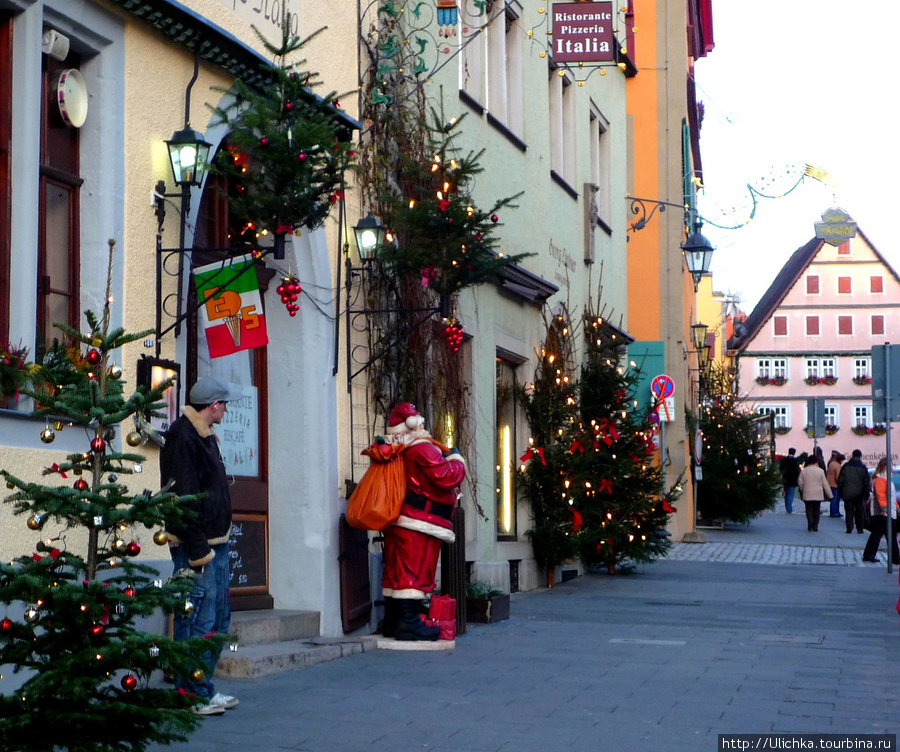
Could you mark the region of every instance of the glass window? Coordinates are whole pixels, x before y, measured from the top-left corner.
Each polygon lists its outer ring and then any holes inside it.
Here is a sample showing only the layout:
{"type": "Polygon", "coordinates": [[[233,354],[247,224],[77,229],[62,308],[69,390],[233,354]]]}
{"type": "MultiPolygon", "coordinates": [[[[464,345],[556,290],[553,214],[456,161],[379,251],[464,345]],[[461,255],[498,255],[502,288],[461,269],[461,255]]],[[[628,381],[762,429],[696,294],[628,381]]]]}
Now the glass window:
{"type": "Polygon", "coordinates": [[[771,414],[773,417],[773,426],[776,428],[790,428],[789,413],[789,408],[785,405],[765,405],[757,408],[757,414],[762,415],[771,414]]]}
{"type": "Polygon", "coordinates": [[[575,146],[574,77],[564,68],[551,67],[549,77],[550,127],[551,148],[550,155],[550,167],[560,177],[571,186],[575,182],[575,146]]]}
{"type": "Polygon", "coordinates": [[[837,378],[836,362],[834,358],[825,358],[821,360],[821,374],[823,378],[837,378]]]}
{"type": "Polygon", "coordinates": [[[608,127],[608,122],[598,109],[592,105],[590,115],[591,172],[591,181],[596,187],[594,198],[597,216],[608,224],[610,219],[610,167],[608,127]]]}
{"type": "Polygon", "coordinates": [[[461,81],[460,88],[473,99],[481,105],[485,100],[485,41],[487,37],[486,33],[482,33],[483,24],[487,18],[485,14],[470,16],[466,24],[466,5],[460,11],[460,30],[462,47],[460,77],[461,81]]]}
{"type": "Polygon", "coordinates": [[[825,423],[826,427],[830,426],[839,427],[838,416],[838,406],[834,404],[825,404],[824,411],[825,423]]]}
{"type": "Polygon", "coordinates": [[[499,538],[514,538],[517,532],[515,479],[516,475],[516,426],[517,409],[516,384],[516,365],[499,357],[496,366],[496,487],[497,533],[499,538]]]}
{"type": "Polygon", "coordinates": [[[855,426],[866,427],[871,427],[871,405],[853,405],[854,424],[855,426]]]}
{"type": "Polygon", "coordinates": [[[492,20],[486,29],[488,61],[488,74],[487,79],[488,93],[488,108],[491,114],[517,135],[523,135],[523,96],[522,39],[524,35],[520,27],[520,5],[507,1],[505,7],[498,12],[499,3],[495,3],[490,13],[492,20]]]}
{"type": "Polygon", "coordinates": [[[771,364],[771,360],[767,358],[758,358],[756,364],[757,378],[763,378],[767,379],[772,377],[771,364]]]}
{"type": "Polygon", "coordinates": [[[772,361],[772,377],[775,378],[788,379],[787,358],[774,358],[772,361]]]}
{"type": "Polygon", "coordinates": [[[819,378],[821,374],[820,371],[820,362],[818,358],[806,358],[806,374],[805,378],[819,378]]]}
{"type": "Polygon", "coordinates": [[[854,361],[854,379],[863,380],[867,380],[870,378],[871,366],[871,358],[856,358],[854,361]]]}

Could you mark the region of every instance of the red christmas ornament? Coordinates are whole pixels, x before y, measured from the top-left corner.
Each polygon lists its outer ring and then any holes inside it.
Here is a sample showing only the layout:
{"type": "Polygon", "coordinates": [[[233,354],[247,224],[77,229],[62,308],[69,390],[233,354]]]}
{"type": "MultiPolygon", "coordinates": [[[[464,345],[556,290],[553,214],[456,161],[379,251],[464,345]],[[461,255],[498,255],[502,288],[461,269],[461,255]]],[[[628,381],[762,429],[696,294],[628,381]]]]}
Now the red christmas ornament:
{"type": "Polygon", "coordinates": [[[127,545],[126,549],[126,553],[130,556],[137,556],[142,551],[140,546],[137,542],[133,541],[127,545]]]}
{"type": "Polygon", "coordinates": [[[122,678],[121,683],[122,688],[129,692],[134,691],[137,687],[138,681],[136,677],[132,674],[128,674],[122,678]]]}
{"type": "Polygon", "coordinates": [[[259,139],[259,144],[261,147],[265,147],[269,145],[269,139],[264,136],[259,139]]]}
{"type": "Polygon", "coordinates": [[[296,302],[302,289],[298,278],[294,276],[284,276],[280,285],[276,288],[276,292],[280,295],[281,301],[285,306],[290,316],[294,317],[299,310],[299,306],[296,302]]]}
{"type": "Polygon", "coordinates": [[[284,106],[285,110],[289,112],[293,110],[294,109],[294,105],[292,102],[288,101],[289,102],[285,102],[284,106]]]}
{"type": "Polygon", "coordinates": [[[493,223],[496,223],[500,220],[499,219],[498,215],[494,214],[490,218],[493,223]]]}
{"type": "Polygon", "coordinates": [[[464,329],[457,319],[453,319],[446,325],[445,332],[446,340],[449,348],[454,353],[458,352],[463,341],[464,337],[464,329]]]}
{"type": "Polygon", "coordinates": [[[0,621],[0,629],[4,632],[8,632],[13,628],[14,624],[8,617],[0,621]]]}
{"type": "Polygon", "coordinates": [[[85,358],[88,363],[93,366],[99,364],[101,360],[101,353],[95,349],[91,349],[86,354],[85,358]]]}
{"type": "Polygon", "coordinates": [[[74,484],[74,488],[77,490],[85,490],[88,488],[88,484],[83,478],[79,478],[74,484]]]}
{"type": "Polygon", "coordinates": [[[95,636],[99,636],[103,634],[106,628],[101,624],[97,623],[91,626],[91,634],[95,636]]]}
{"type": "Polygon", "coordinates": [[[304,152],[300,152],[297,157],[297,159],[300,163],[305,162],[307,158],[307,154],[304,152]]]}
{"type": "Polygon", "coordinates": [[[134,597],[136,594],[136,589],[132,587],[128,587],[123,591],[124,593],[127,597],[134,597]]]}
{"type": "Polygon", "coordinates": [[[105,450],[106,446],[106,442],[103,438],[97,437],[91,441],[91,449],[96,453],[101,453],[105,450]]]}

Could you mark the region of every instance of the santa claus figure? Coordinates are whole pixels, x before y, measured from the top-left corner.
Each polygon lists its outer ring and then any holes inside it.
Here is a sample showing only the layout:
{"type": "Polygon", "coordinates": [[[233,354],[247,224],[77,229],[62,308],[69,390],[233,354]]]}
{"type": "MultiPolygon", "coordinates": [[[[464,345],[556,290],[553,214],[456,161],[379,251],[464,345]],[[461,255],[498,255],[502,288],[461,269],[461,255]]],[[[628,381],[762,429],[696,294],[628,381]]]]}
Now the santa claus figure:
{"type": "Polygon", "coordinates": [[[453,521],[459,486],[465,477],[466,468],[464,459],[456,449],[448,449],[434,440],[424,426],[424,419],[411,403],[402,403],[394,408],[389,418],[387,432],[391,443],[405,445],[403,453],[407,483],[407,490],[401,514],[397,521],[384,531],[384,570],[382,582],[385,605],[385,617],[382,623],[382,634],[401,640],[438,640],[439,628],[426,626],[420,618],[423,602],[435,588],[436,570],[442,542],[454,542],[453,521]]]}

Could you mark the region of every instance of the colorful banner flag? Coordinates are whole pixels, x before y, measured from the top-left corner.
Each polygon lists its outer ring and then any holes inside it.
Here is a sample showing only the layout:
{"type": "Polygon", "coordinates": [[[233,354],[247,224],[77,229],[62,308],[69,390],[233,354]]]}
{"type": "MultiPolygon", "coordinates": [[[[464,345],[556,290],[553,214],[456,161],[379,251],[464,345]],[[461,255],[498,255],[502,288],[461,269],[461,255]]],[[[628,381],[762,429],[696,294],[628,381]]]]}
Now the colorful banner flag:
{"type": "Polygon", "coordinates": [[[195,268],[193,272],[200,304],[200,325],[205,331],[211,358],[221,357],[243,350],[264,346],[269,343],[254,259],[249,255],[239,257],[195,268]]]}

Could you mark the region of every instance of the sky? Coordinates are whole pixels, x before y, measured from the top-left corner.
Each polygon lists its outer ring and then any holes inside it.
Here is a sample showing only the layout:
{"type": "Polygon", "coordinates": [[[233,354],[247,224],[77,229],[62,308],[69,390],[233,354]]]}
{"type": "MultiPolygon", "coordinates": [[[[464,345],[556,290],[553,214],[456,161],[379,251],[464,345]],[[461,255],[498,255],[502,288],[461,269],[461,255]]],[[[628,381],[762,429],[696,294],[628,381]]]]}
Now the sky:
{"type": "Polygon", "coordinates": [[[894,268],[900,272],[900,191],[896,182],[900,173],[900,56],[900,3],[890,0],[855,3],[833,0],[786,0],[774,5],[732,0],[713,0],[714,50],[694,65],[698,97],[705,109],[700,142],[704,186],[699,202],[704,234],[716,248],[711,265],[714,290],[739,295],[741,307],[748,315],[791,254],[815,236],[814,224],[829,207],[842,207],[894,268]],[[827,184],[807,177],[795,187],[807,163],[831,175],[827,184]],[[749,184],[762,193],[780,198],[758,198],[754,216],[749,184]]]}

